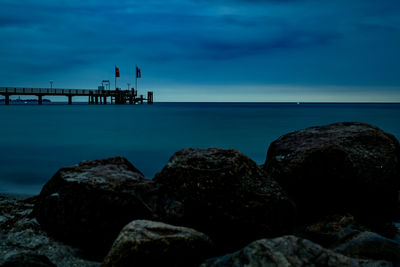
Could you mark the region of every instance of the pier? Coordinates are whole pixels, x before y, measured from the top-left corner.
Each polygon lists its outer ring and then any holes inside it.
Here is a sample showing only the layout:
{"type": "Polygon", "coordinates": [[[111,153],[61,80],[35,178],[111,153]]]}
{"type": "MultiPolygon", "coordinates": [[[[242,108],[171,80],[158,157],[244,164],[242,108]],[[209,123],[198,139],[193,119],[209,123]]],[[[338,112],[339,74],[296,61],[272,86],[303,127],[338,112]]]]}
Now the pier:
{"type": "Polygon", "coordinates": [[[122,90],[118,88],[116,90],[112,90],[72,89],[64,89],[42,88],[34,88],[12,87],[0,87],[0,95],[5,96],[5,105],[8,105],[10,102],[10,96],[15,96],[30,95],[37,96],[39,105],[43,104],[43,96],[66,96],[68,100],[68,104],[72,104],[73,97],[79,96],[81,97],[85,96],[88,97],[88,104],[138,104],[136,103],[143,104],[145,101],[148,105],[153,103],[153,91],[147,91],[147,97],[137,94],[137,90],[122,90]]]}

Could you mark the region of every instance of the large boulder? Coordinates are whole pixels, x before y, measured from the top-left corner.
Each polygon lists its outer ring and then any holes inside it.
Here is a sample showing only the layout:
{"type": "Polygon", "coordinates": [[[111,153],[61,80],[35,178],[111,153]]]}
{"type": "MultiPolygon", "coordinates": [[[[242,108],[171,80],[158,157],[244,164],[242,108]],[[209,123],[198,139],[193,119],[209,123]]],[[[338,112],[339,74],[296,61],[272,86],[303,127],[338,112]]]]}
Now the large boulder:
{"type": "Polygon", "coordinates": [[[193,229],[174,226],[159,222],[141,220],[137,220],[130,223],[124,227],[115,241],[110,251],[104,260],[102,266],[114,266],[116,267],[133,266],[196,266],[212,254],[213,246],[211,240],[205,235],[193,229]]]}
{"type": "Polygon", "coordinates": [[[262,239],[253,242],[244,248],[234,253],[207,260],[200,267],[220,267],[263,266],[284,266],[288,267],[317,266],[341,266],[345,267],[356,266],[381,266],[392,266],[390,262],[382,261],[363,260],[348,257],[324,248],[308,240],[293,236],[285,236],[273,239],[262,239]]]}
{"type": "Polygon", "coordinates": [[[397,203],[400,178],[400,146],[398,141],[394,136],[368,124],[353,122],[345,122],[309,128],[284,135],[270,145],[264,166],[264,170],[277,180],[295,201],[302,218],[313,219],[317,218],[321,215],[329,215],[348,212],[368,221],[389,220],[393,215],[397,203]]]}
{"type": "Polygon", "coordinates": [[[34,213],[41,226],[49,233],[59,239],[83,249],[87,255],[96,259],[102,259],[111,246],[123,226],[135,219],[155,219],[154,206],[156,199],[157,186],[150,180],[146,179],[129,161],[121,157],[91,161],[85,161],[75,166],[60,169],[43,188],[34,209],[34,213]]]}
{"type": "Polygon", "coordinates": [[[290,231],[292,226],[294,214],[294,207],[280,186],[272,179],[265,176],[262,170],[255,162],[236,150],[215,148],[203,149],[196,149],[190,148],[176,152],[160,173],[156,174],[154,181],[160,184],[162,193],[182,204],[183,208],[179,209],[175,217],[171,214],[166,215],[165,220],[173,224],[191,227],[209,235],[218,246],[228,249],[236,249],[255,239],[271,236],[277,236],[290,231]]]}

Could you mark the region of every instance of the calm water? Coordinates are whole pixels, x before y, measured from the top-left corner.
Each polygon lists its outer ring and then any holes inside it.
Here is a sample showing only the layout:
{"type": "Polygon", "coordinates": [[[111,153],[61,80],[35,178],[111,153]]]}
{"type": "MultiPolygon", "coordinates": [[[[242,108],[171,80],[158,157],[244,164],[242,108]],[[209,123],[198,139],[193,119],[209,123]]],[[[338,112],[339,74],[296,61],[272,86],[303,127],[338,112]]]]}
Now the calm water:
{"type": "Polygon", "coordinates": [[[72,165],[87,159],[95,159],[120,155],[126,157],[150,179],[161,169],[175,151],[188,147],[196,147],[205,148],[213,146],[225,148],[236,148],[260,164],[264,163],[269,143],[285,133],[306,127],[342,121],[360,121],[373,124],[393,134],[400,140],[400,104],[297,104],[193,103],[156,103],[152,105],[121,106],[79,105],[20,105],[0,106],[1,137],[0,142],[0,192],[34,194],[39,193],[42,186],[60,167],[72,165]]]}

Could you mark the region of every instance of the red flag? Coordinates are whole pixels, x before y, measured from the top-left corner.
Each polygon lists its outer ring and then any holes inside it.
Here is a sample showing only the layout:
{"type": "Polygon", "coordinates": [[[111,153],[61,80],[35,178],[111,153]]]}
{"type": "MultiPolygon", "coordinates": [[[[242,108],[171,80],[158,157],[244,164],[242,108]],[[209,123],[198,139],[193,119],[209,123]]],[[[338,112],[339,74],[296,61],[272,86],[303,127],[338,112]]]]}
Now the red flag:
{"type": "Polygon", "coordinates": [[[115,77],[120,77],[120,74],[119,69],[116,65],[115,67],[115,77]]]}
{"type": "Polygon", "coordinates": [[[141,78],[141,71],[136,65],[136,78],[141,78]]]}

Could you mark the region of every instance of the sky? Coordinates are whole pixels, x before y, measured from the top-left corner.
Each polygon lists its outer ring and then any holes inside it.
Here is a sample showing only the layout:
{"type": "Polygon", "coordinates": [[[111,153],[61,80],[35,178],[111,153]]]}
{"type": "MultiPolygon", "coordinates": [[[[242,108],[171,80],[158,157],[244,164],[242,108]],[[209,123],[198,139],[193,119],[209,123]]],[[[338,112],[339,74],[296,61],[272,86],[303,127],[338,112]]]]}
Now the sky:
{"type": "Polygon", "coordinates": [[[50,87],[49,81],[53,80],[53,88],[96,89],[102,80],[111,80],[114,88],[114,65],[119,67],[121,75],[116,84],[123,89],[135,84],[135,64],[141,69],[142,78],[138,79],[139,94],[150,90],[154,91],[156,101],[264,102],[400,102],[400,0],[337,0],[333,1],[305,0],[152,0],[143,1],[68,0],[0,0],[0,86],[50,87]]]}

